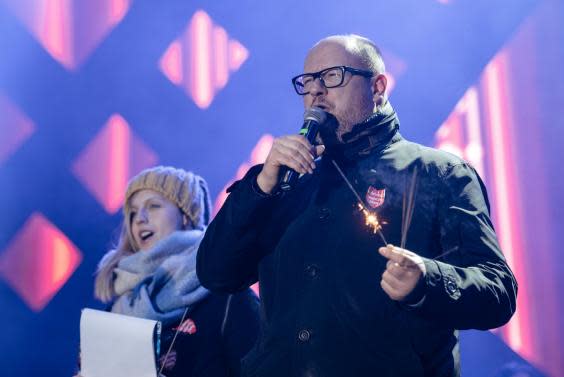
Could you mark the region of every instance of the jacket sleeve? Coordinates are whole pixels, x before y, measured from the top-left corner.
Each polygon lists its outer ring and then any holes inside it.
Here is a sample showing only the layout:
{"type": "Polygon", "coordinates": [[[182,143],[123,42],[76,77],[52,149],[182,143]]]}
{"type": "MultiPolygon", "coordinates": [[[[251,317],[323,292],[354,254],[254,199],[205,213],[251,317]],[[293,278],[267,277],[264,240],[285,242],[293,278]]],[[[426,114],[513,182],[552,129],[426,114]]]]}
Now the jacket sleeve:
{"type": "Polygon", "coordinates": [[[452,166],[443,176],[443,190],[439,207],[440,238],[441,250],[436,254],[445,255],[437,260],[426,259],[425,264],[427,272],[425,276],[425,298],[422,304],[415,309],[425,318],[458,329],[488,329],[498,327],[508,322],[516,308],[517,283],[500,249],[489,215],[489,205],[485,188],[477,173],[464,162],[452,166]]]}
{"type": "Polygon", "coordinates": [[[260,238],[264,225],[271,221],[268,216],[276,200],[276,196],[268,195],[260,192],[256,185],[256,178],[262,166],[254,166],[242,180],[236,182],[228,189],[229,195],[226,201],[207,229],[204,237],[199,247],[197,258],[197,273],[202,285],[212,291],[223,293],[231,293],[243,290],[258,280],[258,265],[263,256],[268,252],[260,242],[260,238]]]}

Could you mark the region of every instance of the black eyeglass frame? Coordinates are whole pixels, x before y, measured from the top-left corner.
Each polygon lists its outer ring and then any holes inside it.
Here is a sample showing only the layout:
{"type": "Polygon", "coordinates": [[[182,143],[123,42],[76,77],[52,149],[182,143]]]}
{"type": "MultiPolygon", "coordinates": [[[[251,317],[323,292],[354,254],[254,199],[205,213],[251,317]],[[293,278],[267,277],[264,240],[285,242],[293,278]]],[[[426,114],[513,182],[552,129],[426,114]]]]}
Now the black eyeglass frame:
{"type": "Polygon", "coordinates": [[[359,69],[347,66],[333,66],[314,73],[307,73],[301,74],[292,78],[292,83],[295,90],[297,94],[303,96],[309,94],[309,92],[299,93],[297,81],[298,79],[305,76],[311,76],[314,82],[318,77],[324,87],[328,89],[338,87],[342,85],[345,79],[345,73],[349,72],[353,75],[359,75],[368,78],[374,77],[374,72],[359,69]],[[338,68],[342,71],[341,80],[338,84],[329,86],[326,85],[324,80],[322,76],[327,72],[338,68]]]}

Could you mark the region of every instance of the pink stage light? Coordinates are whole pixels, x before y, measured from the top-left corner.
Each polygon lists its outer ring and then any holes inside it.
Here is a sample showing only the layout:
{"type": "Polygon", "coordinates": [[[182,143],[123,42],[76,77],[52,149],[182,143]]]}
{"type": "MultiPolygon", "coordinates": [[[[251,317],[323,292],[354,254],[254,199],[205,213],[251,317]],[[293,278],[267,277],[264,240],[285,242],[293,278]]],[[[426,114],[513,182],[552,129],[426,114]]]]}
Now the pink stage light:
{"type": "Polygon", "coordinates": [[[244,177],[244,176],[251,167],[257,164],[263,163],[266,159],[271,148],[274,139],[272,135],[266,134],[261,137],[251,152],[249,160],[240,165],[235,175],[223,188],[215,201],[214,208],[214,215],[217,213],[225,201],[228,195],[226,191],[229,186],[234,182],[244,177]]]}
{"type": "Polygon", "coordinates": [[[44,24],[41,31],[41,39],[47,49],[55,59],[64,64],[67,68],[72,69],[75,63],[74,61],[72,39],[73,32],[70,4],[70,0],[46,0],[45,5],[45,15],[44,24]]]}
{"type": "Polygon", "coordinates": [[[80,67],[115,26],[123,19],[130,7],[131,0],[98,0],[94,2],[88,2],[77,0],[0,0],[4,4],[14,13],[51,56],[69,70],[75,70],[80,67]]]}
{"type": "Polygon", "coordinates": [[[519,290],[516,313],[505,329],[507,343],[516,351],[529,358],[533,357],[533,349],[531,341],[530,328],[528,281],[524,261],[523,239],[524,225],[521,221],[523,218],[520,205],[521,197],[517,180],[514,153],[511,147],[513,143],[511,111],[508,97],[509,93],[506,73],[507,65],[505,52],[501,51],[485,69],[483,83],[485,94],[486,111],[488,115],[487,130],[489,137],[489,153],[492,165],[492,178],[495,198],[493,212],[500,243],[508,262],[516,276],[519,284],[519,290]]]}
{"type": "Polygon", "coordinates": [[[181,85],[184,77],[183,74],[182,46],[180,41],[174,41],[169,47],[165,53],[162,57],[159,64],[161,70],[169,79],[172,82],[176,85],[181,85]]]}
{"type": "Polygon", "coordinates": [[[35,127],[33,123],[10,99],[0,92],[0,135],[3,135],[0,139],[0,164],[7,160],[35,131],[35,127]]]}
{"type": "Polygon", "coordinates": [[[191,38],[190,42],[194,52],[191,56],[192,58],[192,72],[191,79],[192,85],[188,88],[191,92],[193,98],[198,107],[205,109],[209,106],[213,98],[212,79],[210,68],[211,54],[210,43],[210,39],[212,28],[212,22],[209,16],[204,11],[197,11],[193,16],[190,28],[191,33],[191,38]]]}
{"type": "Polygon", "coordinates": [[[109,19],[110,23],[115,25],[119,23],[123,18],[127,12],[130,6],[130,0],[112,0],[109,4],[109,19]]]}
{"type": "Polygon", "coordinates": [[[483,142],[481,132],[479,103],[478,98],[478,92],[475,87],[471,87],[457,104],[454,110],[437,131],[435,137],[435,147],[456,155],[468,161],[478,172],[483,179],[486,180],[484,169],[483,152],[483,142]]]}
{"type": "Polygon", "coordinates": [[[191,19],[184,33],[169,46],[159,61],[159,67],[164,74],[171,82],[180,87],[188,94],[199,108],[208,109],[217,93],[227,85],[229,79],[229,75],[239,69],[249,56],[248,50],[239,42],[230,38],[224,28],[215,24],[208,14],[202,10],[197,10],[191,19]]]}
{"type": "Polygon", "coordinates": [[[228,36],[225,30],[221,27],[215,27],[214,30],[215,58],[214,65],[215,81],[218,89],[222,88],[227,84],[229,76],[229,68],[227,63],[228,59],[227,57],[228,51],[228,36]]]}
{"type": "Polygon", "coordinates": [[[239,69],[242,64],[246,61],[249,55],[248,50],[241,44],[235,40],[229,40],[229,65],[230,69],[234,71],[239,69]]]}
{"type": "Polygon", "coordinates": [[[129,162],[131,138],[130,130],[124,119],[120,115],[115,115],[110,118],[108,124],[110,136],[109,147],[110,164],[109,181],[107,196],[107,207],[113,209],[120,208],[123,201],[123,196],[127,186],[127,182],[130,176],[129,167],[129,162]]]}
{"type": "Polygon", "coordinates": [[[82,152],[72,165],[72,172],[88,190],[102,205],[107,212],[111,214],[115,213],[121,208],[128,180],[135,174],[144,169],[155,165],[158,160],[157,155],[137,137],[133,134],[125,119],[117,114],[110,117],[102,130],[82,152]]]}
{"type": "Polygon", "coordinates": [[[56,227],[51,223],[40,213],[34,213],[15,236],[0,257],[0,274],[29,307],[37,313],[42,310],[62,287],[74,272],[82,260],[82,254],[74,244],[56,227]]]}

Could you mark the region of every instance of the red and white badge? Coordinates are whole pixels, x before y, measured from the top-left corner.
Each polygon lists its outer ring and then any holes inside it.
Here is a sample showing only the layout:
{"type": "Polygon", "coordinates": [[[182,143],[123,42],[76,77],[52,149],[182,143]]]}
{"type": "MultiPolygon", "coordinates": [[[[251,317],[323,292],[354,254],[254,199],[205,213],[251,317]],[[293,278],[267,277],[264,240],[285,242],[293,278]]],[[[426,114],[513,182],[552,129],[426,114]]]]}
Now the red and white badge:
{"type": "Polygon", "coordinates": [[[180,324],[177,328],[173,329],[173,330],[177,331],[191,335],[195,333],[196,333],[197,329],[195,324],[193,320],[189,318],[180,324]]]}
{"type": "Polygon", "coordinates": [[[384,203],[385,197],[385,189],[377,189],[371,186],[369,186],[369,187],[366,194],[366,201],[369,206],[374,209],[380,206],[384,203]]]}

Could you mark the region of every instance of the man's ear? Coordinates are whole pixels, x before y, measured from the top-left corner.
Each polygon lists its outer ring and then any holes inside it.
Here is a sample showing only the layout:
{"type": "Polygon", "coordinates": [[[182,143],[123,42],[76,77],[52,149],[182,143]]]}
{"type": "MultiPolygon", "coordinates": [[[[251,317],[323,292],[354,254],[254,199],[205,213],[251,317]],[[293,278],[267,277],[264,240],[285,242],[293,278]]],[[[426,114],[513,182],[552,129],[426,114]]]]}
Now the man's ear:
{"type": "Polygon", "coordinates": [[[386,100],[387,77],[383,74],[379,74],[373,78],[372,85],[373,101],[376,107],[380,108],[379,107],[385,104],[386,100]]]}
{"type": "Polygon", "coordinates": [[[384,96],[386,91],[387,85],[387,77],[383,74],[379,74],[373,78],[372,89],[373,94],[375,99],[379,96],[384,96]]]}

